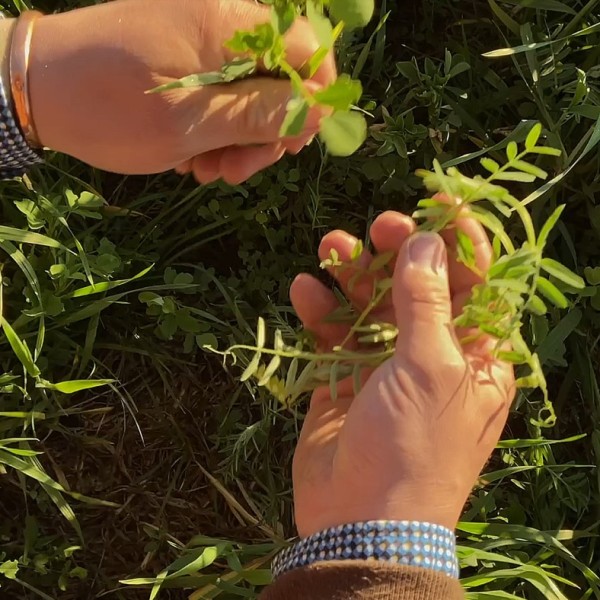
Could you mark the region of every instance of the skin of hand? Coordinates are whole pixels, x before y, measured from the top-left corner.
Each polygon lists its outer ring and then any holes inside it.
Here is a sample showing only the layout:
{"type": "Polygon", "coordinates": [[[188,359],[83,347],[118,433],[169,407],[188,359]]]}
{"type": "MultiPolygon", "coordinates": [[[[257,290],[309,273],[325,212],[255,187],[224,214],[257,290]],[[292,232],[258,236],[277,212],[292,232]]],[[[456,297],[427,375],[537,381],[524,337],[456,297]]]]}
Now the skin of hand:
{"type": "MultiPolygon", "coordinates": [[[[108,3],[39,18],[34,24],[28,75],[32,115],[40,140],[45,147],[74,156],[98,168],[125,174],[149,174],[175,169],[180,173],[193,172],[199,182],[208,183],[221,178],[232,184],[240,183],[258,171],[278,161],[285,152],[298,153],[317,132],[322,114],[317,107],[310,112],[304,132],[296,138],[280,139],[279,132],[291,94],[290,82],[262,76],[228,84],[173,90],[159,94],[144,93],[157,86],[194,73],[217,71],[236,55],[223,46],[237,30],[251,30],[255,25],[271,21],[269,7],[247,0],[116,0],[108,3]]],[[[286,36],[287,61],[299,69],[319,46],[313,30],[305,19],[299,19],[286,36]]],[[[332,83],[337,75],[333,56],[329,55],[308,85],[313,91],[332,83]]]]}
{"type": "MultiPolygon", "coordinates": [[[[391,293],[374,314],[380,320],[396,324],[400,331],[394,356],[374,371],[364,374],[362,391],[354,397],[352,381],[341,382],[337,399],[332,401],[328,386],[314,392],[295,455],[293,469],[296,522],[301,537],[344,523],[372,520],[419,520],[455,528],[473,485],[501,436],[515,392],[513,368],[493,358],[494,340],[485,336],[465,346],[458,342],[467,333],[456,330],[453,321],[481,277],[456,260],[456,229],[451,228],[440,234],[415,232],[413,219],[396,212],[386,212],[371,225],[370,236],[376,252],[394,252],[394,259],[376,277],[394,275],[391,293]]],[[[324,319],[340,304],[330,289],[311,276],[304,274],[295,279],[291,289],[292,302],[305,327],[315,334],[319,348],[329,349],[343,341],[348,332],[347,325],[327,323],[324,319]]],[[[493,256],[486,233],[475,221],[462,216],[454,225],[472,238],[479,273],[485,273],[493,256]]],[[[371,299],[373,279],[362,277],[349,286],[352,271],[332,272],[347,297],[360,312],[371,299]]],[[[341,230],[325,235],[318,253],[323,261],[334,247],[342,261],[349,261],[357,239],[341,230]]],[[[374,257],[365,250],[360,265],[366,267],[374,257]]]]}

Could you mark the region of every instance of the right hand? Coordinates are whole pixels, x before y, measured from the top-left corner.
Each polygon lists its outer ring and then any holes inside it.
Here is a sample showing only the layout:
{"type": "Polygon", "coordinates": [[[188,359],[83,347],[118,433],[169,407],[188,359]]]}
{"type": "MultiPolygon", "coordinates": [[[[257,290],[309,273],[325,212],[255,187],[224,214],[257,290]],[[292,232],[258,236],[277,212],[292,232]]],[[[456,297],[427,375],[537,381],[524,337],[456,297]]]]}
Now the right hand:
{"type": "MultiPolygon", "coordinates": [[[[394,356],[372,373],[355,398],[351,380],[340,384],[338,400],[332,401],[328,386],[315,391],[294,459],[294,490],[297,527],[301,538],[340,524],[372,520],[411,520],[426,521],[454,529],[474,483],[500,438],[514,394],[514,376],[512,367],[493,358],[494,340],[486,336],[469,345],[461,346],[453,321],[480,278],[448,255],[443,238],[433,233],[414,233],[415,225],[411,218],[391,211],[380,216],[371,227],[370,236],[377,251],[396,253],[388,268],[393,272],[393,291],[377,312],[377,319],[397,325],[400,331],[394,356]]],[[[314,332],[322,349],[330,348],[342,342],[348,332],[345,325],[326,323],[324,318],[340,305],[331,291],[312,276],[300,275],[291,288],[291,299],[306,328],[314,332]]],[[[487,235],[475,221],[462,218],[455,224],[473,240],[479,272],[487,272],[492,254],[487,235]]],[[[321,260],[328,258],[333,247],[342,261],[349,261],[357,239],[344,232],[338,230],[324,237],[319,252],[321,260]]],[[[332,273],[360,313],[371,297],[372,280],[358,279],[351,291],[347,283],[351,273],[332,273]]],[[[451,229],[443,234],[452,252],[457,244],[451,229]]],[[[373,257],[366,251],[360,260],[365,268],[373,257]]]]}

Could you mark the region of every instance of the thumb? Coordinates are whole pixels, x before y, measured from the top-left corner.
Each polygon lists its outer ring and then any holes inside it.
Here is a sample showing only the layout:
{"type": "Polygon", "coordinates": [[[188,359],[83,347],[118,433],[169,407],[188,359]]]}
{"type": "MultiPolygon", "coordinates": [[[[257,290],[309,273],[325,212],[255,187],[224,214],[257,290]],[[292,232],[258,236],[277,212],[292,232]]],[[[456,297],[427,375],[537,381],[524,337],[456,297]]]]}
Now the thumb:
{"type": "Polygon", "coordinates": [[[441,237],[434,233],[415,233],[403,246],[398,258],[393,278],[393,300],[399,331],[397,351],[402,357],[413,363],[423,366],[433,362],[440,363],[454,362],[463,358],[454,331],[451,297],[448,274],[448,262],[445,244],[441,237]]]}
{"type": "MultiPolygon", "coordinates": [[[[206,144],[206,127],[208,119],[213,122],[210,129],[215,131],[219,147],[255,144],[268,144],[281,140],[280,130],[286,116],[288,103],[294,97],[290,81],[266,78],[253,78],[223,85],[206,86],[203,91],[207,96],[202,103],[207,109],[201,117],[204,122],[204,128],[197,128],[198,132],[203,132],[200,144],[206,144]]],[[[307,136],[318,133],[320,121],[324,114],[321,108],[317,107],[310,108],[302,133],[307,136]]],[[[312,93],[321,87],[308,80],[305,85],[312,93]]]]}

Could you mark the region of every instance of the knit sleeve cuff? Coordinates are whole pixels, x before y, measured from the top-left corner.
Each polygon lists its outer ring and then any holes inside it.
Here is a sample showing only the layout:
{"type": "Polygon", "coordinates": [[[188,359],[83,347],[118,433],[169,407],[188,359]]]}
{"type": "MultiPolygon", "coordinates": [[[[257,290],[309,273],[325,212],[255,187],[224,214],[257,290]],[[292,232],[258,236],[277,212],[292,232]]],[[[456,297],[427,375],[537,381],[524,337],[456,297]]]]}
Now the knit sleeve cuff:
{"type": "Polygon", "coordinates": [[[364,600],[390,599],[397,600],[465,600],[464,592],[458,580],[429,569],[396,565],[389,563],[369,561],[330,561],[292,570],[279,578],[261,594],[260,600],[344,600],[351,598],[360,598],[364,600]]]}

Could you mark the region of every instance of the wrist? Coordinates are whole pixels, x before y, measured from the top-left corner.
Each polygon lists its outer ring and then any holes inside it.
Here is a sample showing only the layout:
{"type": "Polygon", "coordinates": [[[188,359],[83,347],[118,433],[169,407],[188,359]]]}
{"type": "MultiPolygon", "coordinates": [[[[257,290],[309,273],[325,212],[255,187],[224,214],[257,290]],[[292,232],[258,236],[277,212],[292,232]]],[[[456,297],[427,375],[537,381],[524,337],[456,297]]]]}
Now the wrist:
{"type": "Polygon", "coordinates": [[[437,486],[430,489],[419,488],[411,491],[403,488],[401,493],[397,490],[389,494],[366,494],[359,498],[354,494],[342,494],[337,502],[334,495],[326,494],[318,504],[314,502],[315,497],[308,498],[309,502],[303,502],[301,498],[296,498],[296,524],[300,537],[307,537],[319,531],[347,523],[385,520],[390,521],[418,521],[438,524],[450,530],[454,530],[460,518],[467,496],[437,486]]]}
{"type": "Polygon", "coordinates": [[[12,18],[8,19],[4,19],[0,18],[0,77],[8,94],[10,94],[10,46],[14,27],[16,23],[16,19],[12,18]]]}

